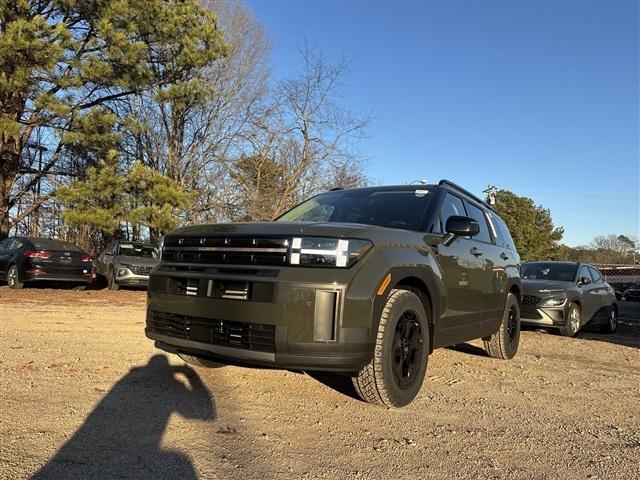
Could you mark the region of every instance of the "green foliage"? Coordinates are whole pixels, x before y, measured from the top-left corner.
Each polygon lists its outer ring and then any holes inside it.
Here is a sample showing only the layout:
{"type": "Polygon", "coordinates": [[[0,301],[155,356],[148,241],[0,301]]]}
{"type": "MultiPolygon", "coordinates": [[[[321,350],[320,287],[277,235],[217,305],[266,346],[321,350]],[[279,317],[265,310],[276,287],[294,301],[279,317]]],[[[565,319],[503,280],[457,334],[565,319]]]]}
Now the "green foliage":
{"type": "Polygon", "coordinates": [[[100,163],[99,168],[92,167],[88,169],[86,180],[75,180],[67,187],[62,187],[57,191],[56,198],[64,206],[63,221],[70,226],[89,226],[114,235],[125,221],[136,226],[143,225],[156,232],[166,232],[176,227],[180,222],[179,214],[191,205],[193,197],[183,191],[177,183],[155,171],[136,162],[128,172],[120,172],[115,164],[100,163]]]}
{"type": "Polygon", "coordinates": [[[495,209],[507,224],[519,252],[523,260],[539,260],[558,259],[561,255],[559,243],[564,233],[563,228],[554,226],[549,210],[535,204],[532,199],[519,196],[507,190],[498,190],[496,194],[496,202],[495,209]]]}
{"type": "MultiPolygon", "coordinates": [[[[91,165],[96,165],[99,159],[113,160],[120,137],[114,125],[126,123],[125,117],[120,110],[122,99],[185,82],[196,72],[225,55],[227,48],[212,12],[192,0],[0,0],[0,166],[0,239],[17,220],[9,218],[11,207],[21,199],[12,197],[13,188],[20,176],[20,167],[25,147],[34,142],[33,138],[47,138],[44,170],[52,168],[66,153],[91,165]]],[[[190,83],[178,93],[182,96],[205,95],[202,86],[190,83]]]]}

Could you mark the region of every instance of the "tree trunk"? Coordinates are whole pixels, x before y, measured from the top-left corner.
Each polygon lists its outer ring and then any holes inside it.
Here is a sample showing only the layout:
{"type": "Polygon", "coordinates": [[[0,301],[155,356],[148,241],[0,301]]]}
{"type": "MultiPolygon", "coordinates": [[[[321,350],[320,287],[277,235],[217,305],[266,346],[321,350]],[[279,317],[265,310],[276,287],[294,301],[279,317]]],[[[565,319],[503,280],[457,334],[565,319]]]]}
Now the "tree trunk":
{"type": "Polygon", "coordinates": [[[8,135],[4,132],[3,137],[0,141],[0,240],[7,237],[10,229],[13,225],[10,218],[11,200],[11,195],[14,184],[19,171],[20,149],[10,136],[10,141],[6,141],[8,135]]]}

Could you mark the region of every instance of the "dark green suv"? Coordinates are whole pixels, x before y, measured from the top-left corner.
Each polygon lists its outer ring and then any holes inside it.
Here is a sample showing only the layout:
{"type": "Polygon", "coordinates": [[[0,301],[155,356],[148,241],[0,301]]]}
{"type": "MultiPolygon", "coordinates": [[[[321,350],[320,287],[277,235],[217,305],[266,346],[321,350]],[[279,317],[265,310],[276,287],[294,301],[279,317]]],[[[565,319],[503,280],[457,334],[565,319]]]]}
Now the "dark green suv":
{"type": "Polygon", "coordinates": [[[165,236],[159,265],[150,275],[146,333],[160,348],[177,354],[191,364],[210,366],[222,364],[259,365],[290,369],[332,371],[352,376],[357,393],[366,401],[398,407],[412,402],[422,384],[431,350],[481,337],[490,356],[510,360],[517,352],[520,330],[520,261],[507,227],[489,205],[445,179],[437,185],[406,185],[330,191],[307,200],[273,222],[199,225],[183,227],[165,236]]]}

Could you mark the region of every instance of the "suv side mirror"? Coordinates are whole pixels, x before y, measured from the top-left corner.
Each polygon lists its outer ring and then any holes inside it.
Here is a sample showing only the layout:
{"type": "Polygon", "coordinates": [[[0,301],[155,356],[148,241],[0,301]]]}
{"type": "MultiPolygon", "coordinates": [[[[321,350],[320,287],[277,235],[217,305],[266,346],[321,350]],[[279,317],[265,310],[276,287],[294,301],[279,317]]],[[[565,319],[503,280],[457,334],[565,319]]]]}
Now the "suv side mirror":
{"type": "Polygon", "coordinates": [[[578,281],[578,285],[583,286],[581,285],[586,285],[591,283],[591,279],[587,277],[581,277],[578,281]]]}
{"type": "Polygon", "coordinates": [[[476,236],[480,231],[480,226],[474,219],[463,216],[450,216],[447,220],[445,227],[447,234],[444,240],[445,246],[449,246],[457,236],[476,236]]]}
{"type": "Polygon", "coordinates": [[[461,216],[452,216],[448,218],[445,228],[447,233],[458,236],[474,236],[478,234],[480,230],[479,224],[472,218],[461,216]]]}

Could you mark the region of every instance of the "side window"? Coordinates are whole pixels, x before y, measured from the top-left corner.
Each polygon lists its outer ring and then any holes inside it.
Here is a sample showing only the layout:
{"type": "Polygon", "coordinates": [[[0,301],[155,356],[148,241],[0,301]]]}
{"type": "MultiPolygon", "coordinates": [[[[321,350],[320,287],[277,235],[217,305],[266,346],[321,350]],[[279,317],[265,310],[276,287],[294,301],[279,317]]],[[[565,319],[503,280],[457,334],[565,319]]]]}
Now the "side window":
{"type": "Polygon", "coordinates": [[[492,224],[495,228],[496,238],[496,242],[498,245],[503,246],[510,249],[515,250],[515,246],[506,223],[499,217],[493,213],[488,213],[492,224]]]}
{"type": "Polygon", "coordinates": [[[597,270],[595,268],[589,267],[589,271],[594,282],[598,282],[599,283],[603,281],[604,281],[604,279],[601,273],[597,270]]]}
{"type": "Polygon", "coordinates": [[[578,280],[584,277],[591,279],[592,278],[589,272],[589,270],[587,266],[582,266],[579,271],[578,280]]]}
{"type": "Polygon", "coordinates": [[[463,203],[461,199],[449,193],[447,193],[442,206],[440,218],[441,222],[441,228],[442,232],[444,232],[447,221],[449,217],[454,216],[466,216],[463,203]]]}
{"type": "Polygon", "coordinates": [[[479,224],[480,228],[479,234],[472,238],[477,240],[485,242],[490,243],[492,242],[487,223],[485,216],[482,210],[474,205],[467,202],[465,202],[467,209],[469,217],[474,219],[479,224]]]}
{"type": "Polygon", "coordinates": [[[112,254],[114,255],[118,255],[119,243],[117,242],[115,242],[112,247],[111,250],[112,254]]]}
{"type": "Polygon", "coordinates": [[[12,241],[9,239],[5,239],[1,241],[0,242],[0,251],[6,251],[9,244],[12,241]]]}
{"type": "Polygon", "coordinates": [[[20,244],[14,239],[8,239],[8,242],[5,247],[4,247],[6,251],[11,251],[17,248],[19,248],[20,244]]]}

